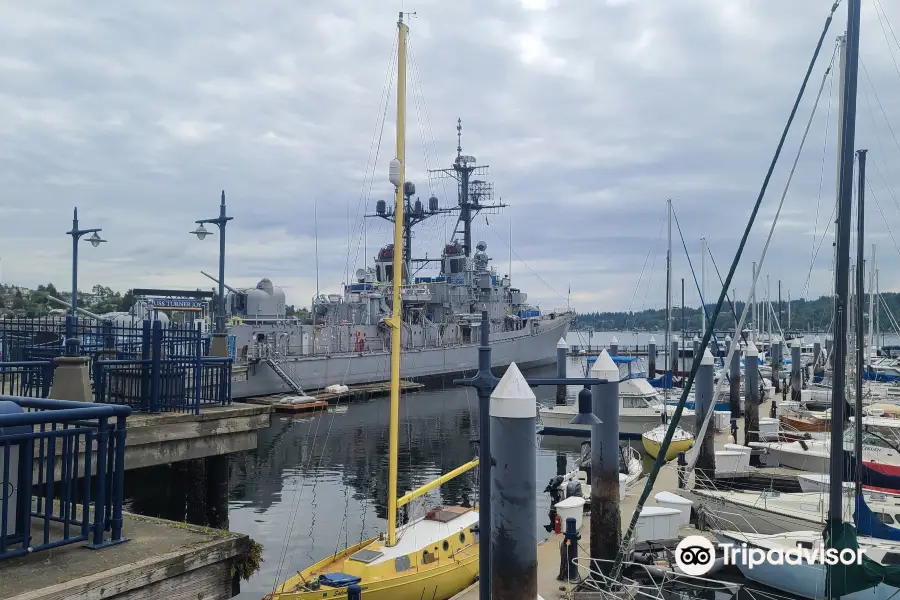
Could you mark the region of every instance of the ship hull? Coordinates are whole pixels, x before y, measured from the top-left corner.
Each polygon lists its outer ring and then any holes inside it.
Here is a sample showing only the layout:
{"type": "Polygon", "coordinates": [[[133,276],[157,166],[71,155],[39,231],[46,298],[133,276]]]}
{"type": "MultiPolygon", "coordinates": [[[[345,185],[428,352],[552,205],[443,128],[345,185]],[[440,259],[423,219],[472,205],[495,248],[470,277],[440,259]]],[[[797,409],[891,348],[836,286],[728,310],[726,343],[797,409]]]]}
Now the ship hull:
{"type": "MultiPolygon", "coordinates": [[[[382,382],[390,379],[390,353],[386,351],[307,356],[293,355],[284,356],[280,362],[305,391],[321,389],[333,384],[354,385],[382,382]]],[[[565,338],[572,319],[567,315],[541,322],[541,329],[536,333],[520,331],[498,333],[491,336],[492,367],[503,368],[514,362],[523,370],[556,363],[556,345],[560,338],[565,338]]],[[[470,374],[478,367],[478,344],[461,344],[447,347],[418,348],[403,351],[401,361],[402,377],[406,379],[424,379],[461,373],[470,374]]],[[[261,361],[238,370],[232,382],[232,394],[235,399],[294,392],[265,361],[261,361]]]]}

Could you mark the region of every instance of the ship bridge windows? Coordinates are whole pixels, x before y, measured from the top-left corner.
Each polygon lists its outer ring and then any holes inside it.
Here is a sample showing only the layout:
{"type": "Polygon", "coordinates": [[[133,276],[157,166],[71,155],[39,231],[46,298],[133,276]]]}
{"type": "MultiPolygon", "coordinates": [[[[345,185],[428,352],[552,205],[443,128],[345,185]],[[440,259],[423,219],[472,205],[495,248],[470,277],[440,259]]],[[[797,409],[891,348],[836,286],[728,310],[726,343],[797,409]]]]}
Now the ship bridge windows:
{"type": "Polygon", "coordinates": [[[452,258],[448,259],[449,269],[449,273],[454,274],[464,272],[465,268],[465,258],[452,258]]]}

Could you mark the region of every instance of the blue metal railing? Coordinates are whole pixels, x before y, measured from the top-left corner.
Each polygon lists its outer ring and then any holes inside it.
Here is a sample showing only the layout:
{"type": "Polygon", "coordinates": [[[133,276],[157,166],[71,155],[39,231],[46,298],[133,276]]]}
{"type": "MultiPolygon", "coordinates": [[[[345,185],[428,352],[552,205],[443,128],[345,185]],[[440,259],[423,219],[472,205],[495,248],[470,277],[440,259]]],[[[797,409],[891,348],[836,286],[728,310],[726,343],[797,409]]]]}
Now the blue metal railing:
{"type": "Polygon", "coordinates": [[[127,418],[131,413],[130,407],[0,395],[0,501],[0,560],[86,541],[91,548],[99,548],[123,542],[124,456],[127,418]]]}
{"type": "Polygon", "coordinates": [[[0,394],[6,394],[20,396],[42,398],[48,397],[54,373],[54,362],[46,361],[0,362],[0,394]]]}
{"type": "Polygon", "coordinates": [[[151,328],[150,345],[144,347],[140,358],[121,360],[95,360],[93,366],[93,383],[96,402],[127,405],[137,412],[193,412],[197,415],[203,405],[230,405],[232,359],[228,357],[204,357],[204,341],[198,329],[193,331],[194,337],[186,335],[165,337],[160,323],[156,320],[151,328]]]}

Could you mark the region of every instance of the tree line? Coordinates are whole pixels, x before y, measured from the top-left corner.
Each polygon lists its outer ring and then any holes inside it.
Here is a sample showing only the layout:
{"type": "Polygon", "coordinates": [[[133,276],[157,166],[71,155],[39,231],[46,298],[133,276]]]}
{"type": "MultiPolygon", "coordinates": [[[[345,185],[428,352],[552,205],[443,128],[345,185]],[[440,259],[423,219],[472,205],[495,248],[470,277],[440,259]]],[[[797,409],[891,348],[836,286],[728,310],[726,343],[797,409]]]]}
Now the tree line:
{"type": "MultiPolygon", "coordinates": [[[[38,285],[34,290],[8,284],[0,284],[0,315],[10,313],[33,317],[49,316],[54,309],[68,310],[65,306],[51,301],[48,297],[53,297],[69,302],[71,294],[67,291],[61,291],[52,283],[38,285]]],[[[101,315],[106,313],[130,311],[136,302],[136,298],[130,289],[123,293],[99,284],[93,286],[88,294],[79,290],[79,307],[101,315]]],[[[297,309],[294,305],[286,305],[286,317],[302,317],[309,312],[304,308],[297,309]]]]}
{"type": "MultiPolygon", "coordinates": [[[[666,311],[663,307],[638,311],[602,311],[581,313],[576,317],[574,328],[581,330],[632,330],[661,331],[665,330],[666,311]]],[[[833,296],[822,296],[815,300],[799,299],[790,301],[790,330],[828,331],[833,315],[833,296]]],[[[900,293],[884,292],[879,296],[883,302],[876,302],[875,308],[879,310],[878,321],[883,331],[894,331],[885,303],[894,319],[900,318],[900,293]]],[[[672,328],[677,331],[682,329],[691,330],[702,330],[703,313],[700,307],[685,307],[683,313],[680,306],[672,309],[672,328]]],[[[735,315],[739,318],[746,305],[741,301],[732,304],[726,301],[715,325],[716,329],[732,329],[736,326],[735,315]]],[[[778,303],[773,301],[772,307],[783,331],[788,329],[788,301],[781,302],[780,317],[778,303]]],[[[706,311],[711,317],[715,305],[706,305],[706,311]]],[[[869,302],[867,295],[863,304],[867,315],[869,302]]],[[[749,314],[744,324],[750,324],[749,314]]],[[[771,322],[775,330],[775,319],[771,322]]]]}

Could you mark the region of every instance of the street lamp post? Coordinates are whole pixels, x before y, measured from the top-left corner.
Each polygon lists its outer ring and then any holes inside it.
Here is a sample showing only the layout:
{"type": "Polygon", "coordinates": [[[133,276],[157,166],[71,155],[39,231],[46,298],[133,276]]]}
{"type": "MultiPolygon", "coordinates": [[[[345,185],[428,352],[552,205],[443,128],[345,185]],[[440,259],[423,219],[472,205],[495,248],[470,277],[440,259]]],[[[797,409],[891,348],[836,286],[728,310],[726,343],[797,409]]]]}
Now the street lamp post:
{"type": "Polygon", "coordinates": [[[192,232],[200,241],[212,233],[203,226],[208,223],[218,226],[220,234],[219,249],[218,304],[216,312],[215,329],[215,334],[225,334],[225,328],[224,272],[225,244],[225,227],[228,221],[234,218],[226,216],[225,192],[224,189],[221,193],[220,213],[218,217],[213,219],[203,219],[195,221],[199,226],[192,232]]]}
{"type": "MultiPolygon", "coordinates": [[[[73,223],[72,228],[67,234],[72,236],[73,247],[72,258],[72,278],[71,311],[73,327],[77,320],[77,299],[78,289],[77,277],[78,259],[78,243],[81,238],[88,234],[93,234],[85,240],[91,243],[94,248],[107,241],[99,237],[99,232],[103,230],[98,228],[86,229],[80,229],[78,219],[77,206],[73,213],[73,223]]],[[[67,337],[71,338],[75,333],[71,331],[67,331],[67,337]]]]}

